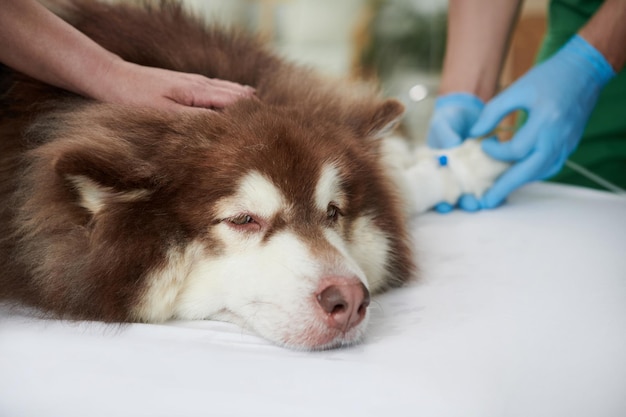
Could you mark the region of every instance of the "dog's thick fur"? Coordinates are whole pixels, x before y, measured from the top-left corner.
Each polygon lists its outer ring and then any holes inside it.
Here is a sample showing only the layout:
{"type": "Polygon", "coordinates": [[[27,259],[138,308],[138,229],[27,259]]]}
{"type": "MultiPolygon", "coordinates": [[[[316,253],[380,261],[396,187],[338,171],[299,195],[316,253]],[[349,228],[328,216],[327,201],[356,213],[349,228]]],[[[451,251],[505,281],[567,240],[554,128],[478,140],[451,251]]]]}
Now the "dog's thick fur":
{"type": "Polygon", "coordinates": [[[237,322],[282,345],[318,349],[357,341],[362,334],[365,321],[350,329],[330,329],[323,314],[314,310],[324,281],[360,280],[372,293],[405,283],[413,274],[414,266],[400,198],[381,161],[380,138],[402,112],[402,105],[369,92],[355,91],[276,57],[251,36],[209,27],[171,2],[147,3],[141,6],[107,5],[84,0],[65,8],[64,17],[88,36],[125,59],[143,65],[201,74],[256,87],[258,100],[242,100],[220,112],[201,114],[170,114],[148,109],[109,105],[82,98],[5,69],[0,84],[0,297],[35,306],[63,318],[100,320],[105,322],[162,321],[173,317],[221,319],[237,322]]]}

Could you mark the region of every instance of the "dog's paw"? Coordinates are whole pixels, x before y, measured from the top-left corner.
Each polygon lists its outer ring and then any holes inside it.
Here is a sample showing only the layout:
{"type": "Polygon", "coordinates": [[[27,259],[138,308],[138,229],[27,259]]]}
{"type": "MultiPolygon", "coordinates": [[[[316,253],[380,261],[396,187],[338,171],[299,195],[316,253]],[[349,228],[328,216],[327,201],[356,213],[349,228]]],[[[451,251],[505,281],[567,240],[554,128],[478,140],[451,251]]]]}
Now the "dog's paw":
{"type": "Polygon", "coordinates": [[[405,169],[405,179],[412,192],[413,207],[416,212],[423,212],[428,210],[438,203],[444,202],[455,205],[462,194],[471,194],[480,198],[484,193],[509,166],[508,163],[492,159],[482,151],[479,140],[471,139],[465,141],[458,147],[447,149],[432,149],[425,146],[417,148],[413,153],[414,164],[405,169]]]}

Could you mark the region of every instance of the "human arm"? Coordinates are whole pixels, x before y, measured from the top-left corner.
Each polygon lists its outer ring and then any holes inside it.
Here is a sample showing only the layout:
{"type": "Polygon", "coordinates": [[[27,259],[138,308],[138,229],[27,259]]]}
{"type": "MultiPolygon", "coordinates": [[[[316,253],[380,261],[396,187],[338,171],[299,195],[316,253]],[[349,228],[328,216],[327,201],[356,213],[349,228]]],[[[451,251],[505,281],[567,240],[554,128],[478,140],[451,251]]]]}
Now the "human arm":
{"type": "Polygon", "coordinates": [[[486,135],[495,128],[502,118],[511,112],[520,109],[525,110],[528,115],[526,122],[509,142],[500,143],[494,138],[483,141],[483,150],[493,158],[513,163],[512,167],[500,177],[478,202],[481,208],[492,208],[498,206],[513,191],[526,183],[547,178],[559,172],[568,157],[576,148],[582,136],[585,126],[603,88],[617,71],[621,70],[626,60],[626,29],[623,24],[626,19],[626,3],[622,0],[607,0],[579,33],[553,56],[530,71],[488,103],[476,124],[470,131],[471,136],[486,135]]]}
{"type": "Polygon", "coordinates": [[[189,106],[196,107],[218,108],[223,107],[243,97],[248,97],[254,94],[253,88],[222,80],[211,79],[195,74],[189,74],[142,66],[127,62],[103,48],[55,15],[35,0],[0,0],[0,62],[18,71],[44,82],[76,93],[103,101],[133,105],[147,106],[170,110],[188,110],[189,106]]]}
{"type": "MultiPolygon", "coordinates": [[[[522,0],[504,0],[495,2],[488,0],[450,0],[448,14],[448,28],[446,50],[440,87],[428,133],[427,142],[430,147],[438,149],[456,147],[469,136],[470,129],[478,119],[486,103],[495,93],[512,31],[522,0]]],[[[470,210],[476,206],[474,199],[470,196],[463,196],[460,201],[461,207],[470,210]]],[[[453,207],[449,203],[442,203],[434,208],[440,212],[449,212],[453,207]]]]}
{"type": "Polygon", "coordinates": [[[510,38],[521,4],[521,0],[450,0],[448,14],[448,35],[441,82],[439,90],[440,95],[461,92],[472,94],[484,102],[492,98],[497,90],[497,86],[510,38]]]}
{"type": "Polygon", "coordinates": [[[588,23],[579,31],[579,35],[582,37],[600,52],[605,58],[616,72],[620,72],[626,63],[626,24],[626,3],[622,0],[606,0],[605,2],[588,23]]]}

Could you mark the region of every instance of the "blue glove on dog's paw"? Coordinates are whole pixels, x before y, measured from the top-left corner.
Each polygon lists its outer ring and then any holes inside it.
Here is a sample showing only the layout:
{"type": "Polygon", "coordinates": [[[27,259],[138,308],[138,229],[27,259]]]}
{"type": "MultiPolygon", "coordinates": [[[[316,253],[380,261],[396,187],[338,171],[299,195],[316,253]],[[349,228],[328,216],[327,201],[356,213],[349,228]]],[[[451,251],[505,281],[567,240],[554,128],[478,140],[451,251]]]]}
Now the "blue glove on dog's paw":
{"type": "MultiPolygon", "coordinates": [[[[434,112],[430,124],[427,140],[427,144],[431,147],[437,149],[443,149],[455,147],[461,144],[469,135],[469,131],[478,119],[484,106],[483,102],[477,96],[467,93],[453,93],[438,97],[435,103],[434,112]]],[[[478,200],[472,196],[465,196],[460,199],[458,203],[461,208],[470,211],[475,211],[477,208],[478,200]]],[[[433,208],[440,213],[446,213],[452,211],[454,206],[446,202],[442,202],[433,208]]]]}
{"type": "Polygon", "coordinates": [[[489,134],[507,114],[519,109],[527,111],[527,121],[510,141],[500,143],[495,137],[484,140],[481,147],[491,158],[514,163],[495,183],[478,202],[481,208],[493,208],[501,204],[510,193],[526,183],[547,178],[559,172],[570,154],[575,150],[602,88],[615,76],[615,72],[604,56],[580,36],[576,35],[553,56],[530,71],[489,102],[470,131],[468,136],[477,137],[489,134]]]}

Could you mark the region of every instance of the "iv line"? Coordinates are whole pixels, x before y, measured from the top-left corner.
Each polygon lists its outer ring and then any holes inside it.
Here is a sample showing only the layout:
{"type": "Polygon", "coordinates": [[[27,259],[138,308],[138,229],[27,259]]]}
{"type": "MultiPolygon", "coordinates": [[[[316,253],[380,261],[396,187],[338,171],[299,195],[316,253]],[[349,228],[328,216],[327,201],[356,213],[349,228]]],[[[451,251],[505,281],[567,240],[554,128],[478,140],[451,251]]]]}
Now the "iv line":
{"type": "Polygon", "coordinates": [[[626,190],[623,189],[600,176],[592,172],[580,165],[568,159],[565,163],[566,166],[599,185],[619,195],[626,196],[626,190]]]}

